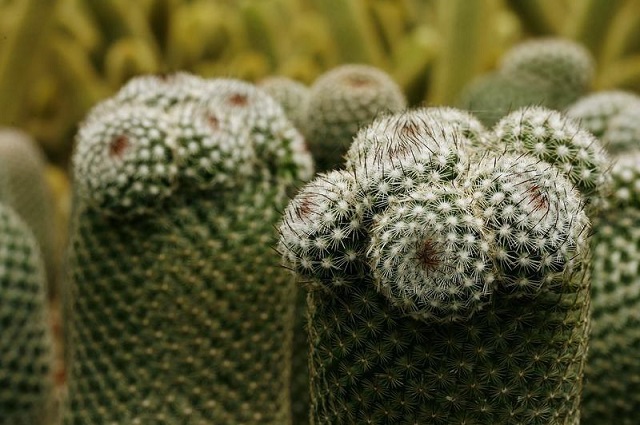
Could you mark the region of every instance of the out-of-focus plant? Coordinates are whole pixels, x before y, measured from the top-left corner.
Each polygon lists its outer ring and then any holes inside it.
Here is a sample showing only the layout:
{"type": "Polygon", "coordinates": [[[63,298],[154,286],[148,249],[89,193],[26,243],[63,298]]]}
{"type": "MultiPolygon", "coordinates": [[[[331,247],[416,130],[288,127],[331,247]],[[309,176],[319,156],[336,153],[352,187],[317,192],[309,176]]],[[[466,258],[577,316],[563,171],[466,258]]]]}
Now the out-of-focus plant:
{"type": "Polygon", "coordinates": [[[141,74],[187,70],[206,77],[227,76],[255,81],[269,75],[280,75],[309,83],[326,70],[342,63],[368,63],[389,72],[404,90],[410,103],[451,104],[465,84],[478,74],[493,68],[503,52],[522,39],[537,36],[562,36],[582,42],[594,55],[598,64],[595,89],[623,88],[640,90],[640,0],[493,0],[478,2],[455,0],[140,0],[0,0],[0,124],[22,127],[40,141],[51,159],[60,164],[66,164],[76,124],[91,106],[113,93],[130,77],[141,74]]]}

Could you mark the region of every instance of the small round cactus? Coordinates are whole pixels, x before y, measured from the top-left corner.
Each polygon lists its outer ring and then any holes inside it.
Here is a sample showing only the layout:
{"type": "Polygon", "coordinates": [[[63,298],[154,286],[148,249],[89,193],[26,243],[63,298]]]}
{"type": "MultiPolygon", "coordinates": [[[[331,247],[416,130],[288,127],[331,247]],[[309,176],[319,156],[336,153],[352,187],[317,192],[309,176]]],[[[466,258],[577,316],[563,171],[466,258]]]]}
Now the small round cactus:
{"type": "Polygon", "coordinates": [[[45,425],[53,423],[53,383],[52,366],[53,362],[52,339],[49,319],[44,268],[38,245],[31,231],[13,210],[4,204],[0,204],[0,324],[2,331],[0,342],[0,425],[45,425]]]}
{"type": "Polygon", "coordinates": [[[609,157],[599,141],[587,131],[581,128],[577,122],[556,111],[540,107],[531,107],[518,110],[505,117],[493,128],[493,139],[488,144],[493,150],[517,154],[527,154],[549,163],[563,171],[586,199],[591,208],[597,208],[609,189],[610,180],[609,169],[609,157]]]}
{"type": "Polygon", "coordinates": [[[300,82],[284,77],[269,77],[258,82],[258,87],[265,91],[277,101],[278,101],[283,108],[287,116],[292,122],[296,128],[302,131],[305,127],[307,116],[307,106],[310,94],[310,89],[300,82]]]}
{"type": "Polygon", "coordinates": [[[640,96],[629,92],[615,90],[609,91],[598,92],[582,97],[566,109],[566,114],[579,122],[581,126],[589,131],[598,138],[602,138],[608,130],[612,119],[613,118],[628,108],[637,107],[640,105],[640,96]]]}
{"type": "Polygon", "coordinates": [[[311,159],[300,136],[274,100],[250,84],[223,79],[204,82],[200,100],[183,100],[169,107],[126,101],[117,109],[97,107],[78,133],[73,165],[76,186],[68,262],[69,387],[63,414],[64,424],[143,423],[170,424],[291,424],[290,381],[295,287],[285,271],[278,268],[276,254],[270,248],[275,242],[274,225],[287,200],[287,193],[302,179],[311,176],[311,159]]]}
{"type": "MultiPolygon", "coordinates": [[[[515,423],[577,423],[589,327],[588,236],[590,227],[580,195],[563,171],[530,154],[476,153],[477,142],[455,121],[438,120],[445,111],[424,109],[380,118],[359,133],[347,156],[347,169],[322,174],[302,189],[285,211],[279,245],[285,265],[298,273],[308,293],[312,422],[316,424],[515,423]]],[[[480,133],[478,140],[486,141],[493,135],[480,133]]],[[[565,133],[566,143],[574,136],[565,133]]],[[[476,127],[471,119],[466,128],[476,127]]]]}
{"type": "Polygon", "coordinates": [[[312,85],[307,110],[307,115],[304,131],[319,171],[329,170],[341,165],[342,159],[358,130],[371,122],[379,115],[401,111],[406,107],[406,99],[398,86],[386,73],[373,67],[365,65],[342,65],[320,76],[312,85]]]}
{"type": "Polygon", "coordinates": [[[46,159],[41,149],[33,139],[25,133],[16,129],[8,128],[0,128],[0,167],[7,180],[6,193],[1,197],[2,201],[8,204],[24,221],[30,228],[36,238],[45,263],[47,282],[47,291],[50,298],[55,298],[58,294],[57,274],[60,260],[57,255],[55,225],[53,221],[54,202],[51,190],[47,183],[45,176],[46,159]]]}
{"type": "Polygon", "coordinates": [[[483,76],[472,82],[463,90],[459,102],[460,106],[475,112],[484,124],[490,126],[509,113],[526,106],[541,106],[561,111],[586,93],[594,76],[594,61],[590,54],[583,46],[568,40],[553,38],[544,38],[521,43],[506,52],[499,64],[497,71],[483,76]]]}

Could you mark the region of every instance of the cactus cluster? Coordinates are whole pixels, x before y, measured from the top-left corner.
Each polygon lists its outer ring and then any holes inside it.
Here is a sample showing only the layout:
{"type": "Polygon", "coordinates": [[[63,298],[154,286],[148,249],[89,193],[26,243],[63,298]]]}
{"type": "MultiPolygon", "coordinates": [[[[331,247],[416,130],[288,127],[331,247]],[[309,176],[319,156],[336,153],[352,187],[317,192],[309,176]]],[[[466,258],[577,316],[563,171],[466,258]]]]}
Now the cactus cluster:
{"type": "Polygon", "coordinates": [[[310,178],[312,162],[300,136],[274,100],[250,84],[228,79],[204,80],[186,74],[133,81],[112,98],[94,109],[79,129],[73,163],[75,187],[74,211],[68,256],[69,391],[64,407],[64,424],[141,423],[176,424],[291,424],[290,379],[293,308],[296,289],[287,274],[277,266],[273,227],[286,203],[288,191],[298,182],[310,178]]]}
{"type": "Polygon", "coordinates": [[[346,157],[346,168],[321,175],[304,187],[285,210],[279,246],[285,265],[295,271],[307,291],[312,415],[314,424],[517,423],[578,423],[589,326],[589,222],[584,209],[587,198],[595,198],[606,184],[606,157],[597,140],[570,120],[547,109],[517,110],[489,133],[470,115],[456,110],[420,109],[378,119],[358,133],[346,157]],[[500,153],[485,148],[503,145],[500,153]],[[574,160],[574,170],[565,165],[574,160]]]}
{"type": "Polygon", "coordinates": [[[463,108],[473,111],[484,124],[493,125],[501,118],[511,112],[526,106],[542,106],[553,109],[562,110],[587,92],[594,76],[594,61],[587,49],[577,43],[562,39],[543,38],[520,43],[504,54],[501,60],[497,71],[480,77],[465,88],[458,102],[463,108]]]}
{"type": "Polygon", "coordinates": [[[0,425],[44,425],[55,424],[53,414],[53,380],[52,370],[53,360],[52,341],[47,300],[45,270],[38,244],[32,232],[15,211],[4,203],[0,203],[0,327],[2,334],[0,341],[0,425]]]}

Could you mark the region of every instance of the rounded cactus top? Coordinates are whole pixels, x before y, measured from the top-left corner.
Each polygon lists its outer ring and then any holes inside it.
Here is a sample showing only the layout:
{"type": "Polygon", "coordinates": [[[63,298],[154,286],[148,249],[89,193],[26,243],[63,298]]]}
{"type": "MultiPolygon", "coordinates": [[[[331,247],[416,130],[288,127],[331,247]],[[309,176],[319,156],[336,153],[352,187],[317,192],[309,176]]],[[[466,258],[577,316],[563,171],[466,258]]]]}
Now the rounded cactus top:
{"type": "MultiPolygon", "coordinates": [[[[109,214],[122,216],[144,214],[159,206],[180,187],[184,189],[217,190],[239,187],[250,177],[286,188],[295,182],[308,179],[312,175],[313,165],[301,135],[286,118],[282,109],[272,98],[251,84],[228,79],[202,81],[200,99],[180,102],[167,109],[138,103],[123,103],[116,107],[96,107],[79,129],[73,161],[77,195],[91,205],[109,214]]],[[[105,101],[119,103],[113,98],[105,101]]]]}
{"type": "Polygon", "coordinates": [[[589,51],[580,44],[569,40],[558,38],[541,38],[520,43],[507,52],[502,58],[500,65],[500,72],[522,79],[533,78],[551,81],[558,86],[564,85],[578,96],[588,88],[595,74],[595,63],[589,51]]]}
{"type": "Polygon", "coordinates": [[[602,138],[606,133],[613,118],[628,108],[635,107],[640,107],[640,96],[633,93],[617,90],[612,90],[593,93],[581,98],[567,108],[566,114],[579,122],[581,126],[589,131],[597,137],[602,138]]]}
{"type": "Polygon", "coordinates": [[[204,80],[198,76],[185,72],[177,72],[177,73],[162,75],[146,75],[134,77],[123,86],[114,97],[113,100],[119,104],[128,103],[134,103],[166,109],[178,103],[200,99],[203,90],[204,80]]]}
{"type": "Polygon", "coordinates": [[[577,122],[556,111],[540,107],[530,107],[518,110],[502,118],[494,128],[494,138],[490,143],[493,149],[500,152],[531,155],[560,169],[578,189],[590,205],[597,206],[609,189],[610,181],[609,169],[610,165],[609,158],[601,144],[592,134],[581,128],[577,122]]]}
{"type": "Polygon", "coordinates": [[[398,85],[384,72],[371,66],[351,64],[337,67],[320,76],[311,87],[305,126],[305,134],[321,170],[327,170],[338,166],[357,131],[370,123],[379,115],[398,112],[406,107],[406,100],[398,85]]]}
{"type": "Polygon", "coordinates": [[[172,194],[175,188],[178,169],[176,163],[176,147],[166,143],[171,129],[164,112],[160,109],[135,105],[125,105],[118,109],[109,111],[93,118],[80,127],[76,140],[76,148],[72,159],[76,194],[93,206],[117,215],[143,213],[158,206],[161,202],[172,194]]]}
{"type": "Polygon", "coordinates": [[[298,129],[304,129],[307,111],[307,105],[310,94],[310,89],[302,83],[286,77],[278,77],[274,76],[263,79],[258,83],[258,87],[266,92],[278,102],[283,108],[287,116],[298,129]]]}

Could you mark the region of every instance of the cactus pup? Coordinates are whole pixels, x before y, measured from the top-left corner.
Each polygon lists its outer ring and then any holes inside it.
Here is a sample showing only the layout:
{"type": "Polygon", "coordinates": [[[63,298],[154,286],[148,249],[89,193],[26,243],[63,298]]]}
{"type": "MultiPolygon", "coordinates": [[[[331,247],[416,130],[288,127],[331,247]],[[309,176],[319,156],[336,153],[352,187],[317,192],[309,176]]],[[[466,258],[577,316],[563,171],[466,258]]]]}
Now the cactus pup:
{"type": "Polygon", "coordinates": [[[202,97],[195,100],[182,93],[180,79],[175,80],[170,100],[138,101],[136,96],[117,107],[99,107],[80,128],[73,162],[75,183],[74,220],[68,255],[69,285],[68,317],[70,357],[69,392],[64,408],[64,424],[287,424],[291,422],[289,385],[293,311],[295,288],[288,275],[278,268],[273,246],[275,237],[273,227],[294,183],[310,177],[312,163],[301,138],[275,101],[251,85],[233,80],[201,80],[198,90],[202,97]]]}
{"type": "MultiPolygon", "coordinates": [[[[577,424],[589,326],[588,232],[590,227],[579,186],[562,166],[567,154],[549,162],[525,153],[480,153],[478,148],[511,134],[515,143],[530,135],[547,142],[539,130],[548,115],[547,110],[521,120],[532,127],[513,128],[500,134],[483,131],[476,119],[462,112],[422,109],[378,119],[359,132],[346,156],[347,168],[322,174],[302,189],[285,210],[279,246],[286,266],[294,270],[308,292],[312,422],[316,424],[447,424],[458,423],[497,424],[577,424]]],[[[570,152],[588,150],[585,162],[600,154],[600,145],[588,132],[554,135],[556,143],[570,147],[570,152]]],[[[594,167],[592,178],[600,184],[605,170],[594,167]]]]}

